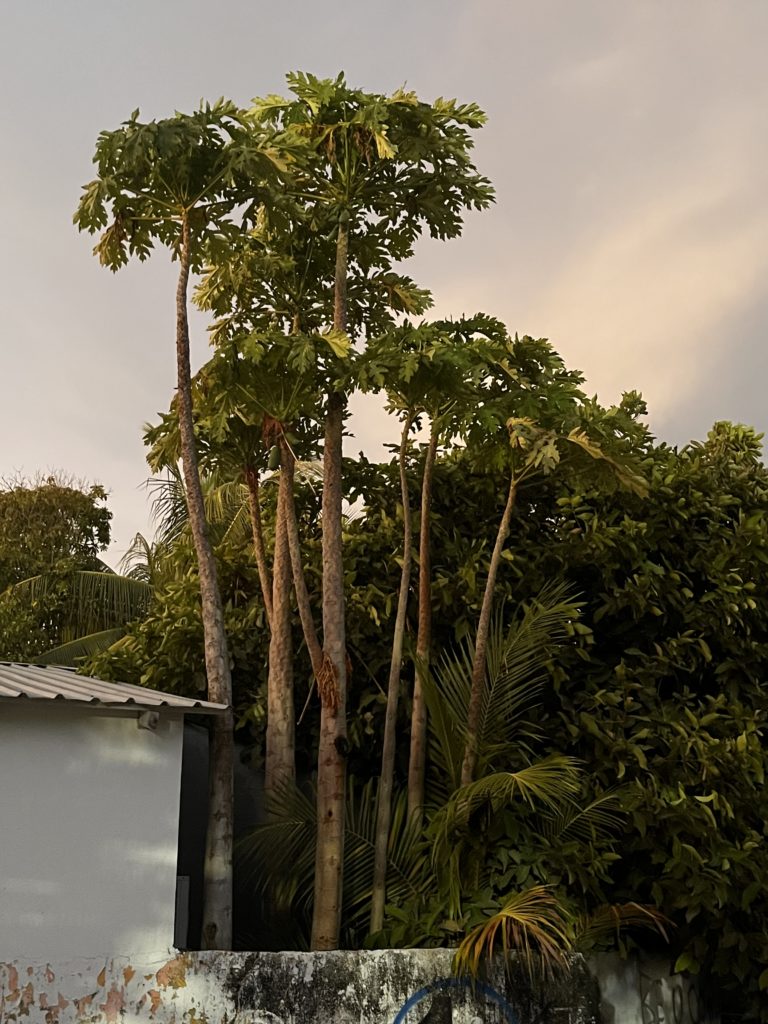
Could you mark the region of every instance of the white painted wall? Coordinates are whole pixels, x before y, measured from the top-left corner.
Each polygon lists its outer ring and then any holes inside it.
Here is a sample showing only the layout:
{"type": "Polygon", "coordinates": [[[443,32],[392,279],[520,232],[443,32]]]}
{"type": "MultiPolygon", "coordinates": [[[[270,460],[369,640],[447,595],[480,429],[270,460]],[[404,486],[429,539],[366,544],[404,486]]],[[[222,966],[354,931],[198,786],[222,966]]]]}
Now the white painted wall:
{"type": "Polygon", "coordinates": [[[49,959],[89,956],[151,955],[169,950],[173,941],[178,823],[183,722],[181,716],[162,714],[157,732],[137,728],[137,713],[121,713],[0,702],[0,961],[29,957],[49,959]]]}

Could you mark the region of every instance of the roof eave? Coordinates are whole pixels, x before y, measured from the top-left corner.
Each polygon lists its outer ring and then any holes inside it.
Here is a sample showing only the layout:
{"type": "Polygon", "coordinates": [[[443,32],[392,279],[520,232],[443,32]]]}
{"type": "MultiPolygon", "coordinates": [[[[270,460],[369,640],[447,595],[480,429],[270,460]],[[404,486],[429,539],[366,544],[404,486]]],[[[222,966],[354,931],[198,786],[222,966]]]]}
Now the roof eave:
{"type": "Polygon", "coordinates": [[[31,705],[45,707],[55,706],[66,708],[104,710],[131,712],[154,711],[160,713],[221,716],[232,709],[225,705],[212,705],[208,703],[185,706],[172,705],[165,703],[150,703],[127,701],[106,702],[95,700],[79,700],[69,697],[33,697],[22,693],[15,696],[0,695],[0,703],[31,705]]]}

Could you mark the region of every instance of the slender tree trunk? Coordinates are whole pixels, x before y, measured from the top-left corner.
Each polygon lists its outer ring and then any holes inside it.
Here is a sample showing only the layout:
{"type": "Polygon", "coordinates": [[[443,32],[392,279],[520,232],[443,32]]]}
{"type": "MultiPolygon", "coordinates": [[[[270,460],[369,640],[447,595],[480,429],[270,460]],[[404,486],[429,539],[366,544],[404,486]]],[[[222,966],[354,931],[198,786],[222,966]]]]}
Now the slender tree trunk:
{"type": "Polygon", "coordinates": [[[514,474],[510,479],[508,495],[490,562],[477,630],[475,650],[472,672],[471,689],[467,717],[467,734],[461,776],[461,785],[467,785],[473,781],[477,758],[477,746],[486,669],[486,658],[494,589],[503,547],[509,533],[511,517],[516,498],[517,482],[514,474]]]}
{"type": "Polygon", "coordinates": [[[268,670],[268,709],[266,735],[265,790],[267,797],[273,796],[284,785],[295,781],[295,728],[291,615],[292,576],[287,524],[288,512],[288,494],[293,490],[293,468],[291,462],[281,466],[279,479],[272,589],[272,610],[268,670]]]}
{"type": "MultiPolygon", "coordinates": [[[[176,337],[178,391],[177,395],[182,463],[191,530],[198,563],[208,695],[211,701],[232,705],[232,691],[228,649],[224,626],[223,607],[218,582],[216,564],[208,533],[196,451],[192,405],[187,294],[190,269],[190,234],[186,215],[181,226],[180,268],[176,299],[177,328],[176,337]]],[[[205,874],[203,941],[207,948],[231,949],[232,939],[232,881],[234,740],[232,716],[229,712],[214,721],[210,758],[210,779],[205,874]]]]}
{"type": "MultiPolygon", "coordinates": [[[[346,695],[347,683],[342,533],[342,454],[344,395],[334,392],[329,395],[326,413],[324,454],[324,480],[322,500],[323,600],[324,662],[318,687],[321,703],[317,788],[317,838],[311,947],[316,950],[336,949],[339,944],[342,902],[347,739],[346,732],[346,695]]],[[[346,223],[338,228],[334,292],[334,328],[346,331],[346,294],[349,232],[346,223]]]]}
{"type": "Polygon", "coordinates": [[[244,473],[248,491],[248,501],[253,540],[254,554],[257,566],[264,605],[268,625],[271,625],[272,613],[272,583],[267,562],[261,515],[259,471],[251,467],[246,467],[244,473]]]}
{"type": "MultiPolygon", "coordinates": [[[[302,562],[301,547],[293,487],[287,497],[287,512],[286,521],[294,587],[303,632],[315,678],[320,679],[323,663],[323,653],[315,626],[311,603],[302,562]]],[[[281,455],[284,466],[290,462],[292,474],[295,467],[295,459],[287,443],[281,439],[281,455]]]]}
{"type": "Polygon", "coordinates": [[[427,710],[424,695],[424,679],[429,670],[432,619],[431,600],[431,572],[430,527],[433,470],[438,446],[439,429],[433,420],[424,464],[421,499],[419,547],[418,619],[415,675],[411,724],[408,787],[408,819],[421,821],[424,807],[427,721],[427,710]]]}
{"type": "Polygon", "coordinates": [[[403,514],[403,558],[389,674],[381,773],[378,793],[374,856],[374,869],[370,925],[370,933],[376,933],[382,930],[386,892],[386,880],[396,747],[397,710],[399,697],[403,647],[410,580],[412,552],[412,529],[408,487],[406,457],[412,418],[408,416],[403,428],[399,453],[399,464],[403,514]]]}

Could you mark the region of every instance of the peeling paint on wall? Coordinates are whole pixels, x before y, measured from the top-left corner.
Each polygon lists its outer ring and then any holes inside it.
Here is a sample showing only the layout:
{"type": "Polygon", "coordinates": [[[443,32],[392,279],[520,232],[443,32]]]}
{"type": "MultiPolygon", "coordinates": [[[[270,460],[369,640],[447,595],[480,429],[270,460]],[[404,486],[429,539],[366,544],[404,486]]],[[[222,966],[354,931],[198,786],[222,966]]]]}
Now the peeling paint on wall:
{"type": "MultiPolygon", "coordinates": [[[[507,1024],[644,1024],[648,998],[632,988],[640,978],[658,977],[658,992],[679,991],[681,979],[660,979],[658,965],[617,969],[611,960],[599,967],[609,980],[601,989],[582,958],[574,958],[571,975],[533,994],[522,975],[506,976],[502,970],[493,971],[481,985],[473,986],[451,977],[451,950],[387,950],[367,952],[295,953],[174,953],[150,962],[125,958],[47,963],[0,963],[0,1024],[230,1024],[507,1024]]],[[[674,1024],[699,1024],[703,1018],[676,1019],[674,1024]]],[[[692,998],[685,1005],[698,1005],[692,998]]]]}

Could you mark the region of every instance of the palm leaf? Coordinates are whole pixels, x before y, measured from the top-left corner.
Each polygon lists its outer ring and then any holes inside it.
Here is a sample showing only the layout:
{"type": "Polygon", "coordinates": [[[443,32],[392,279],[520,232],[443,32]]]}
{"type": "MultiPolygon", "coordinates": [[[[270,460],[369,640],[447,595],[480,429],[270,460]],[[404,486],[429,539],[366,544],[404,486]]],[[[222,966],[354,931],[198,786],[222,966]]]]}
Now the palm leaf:
{"type": "Polygon", "coordinates": [[[656,932],[669,943],[667,928],[674,927],[673,923],[655,907],[634,902],[629,902],[624,904],[603,905],[590,913],[577,917],[574,923],[575,944],[578,949],[587,951],[597,943],[610,938],[618,940],[621,932],[630,928],[639,928],[656,932]]]}
{"type": "Polygon", "coordinates": [[[245,544],[250,540],[252,529],[249,508],[248,488],[240,481],[226,480],[222,482],[210,481],[205,493],[205,508],[208,521],[222,530],[221,538],[223,542],[230,541],[236,544],[245,544]]]}
{"type": "Polygon", "coordinates": [[[60,641],[65,643],[126,624],[147,612],[153,589],[145,582],[111,572],[87,571],[80,570],[63,575],[55,573],[42,574],[17,583],[11,589],[11,593],[20,596],[33,604],[42,602],[48,595],[63,589],[64,609],[60,629],[60,641]]]}
{"type": "Polygon", "coordinates": [[[434,795],[442,802],[460,786],[461,769],[466,733],[466,720],[469,696],[473,648],[466,642],[459,645],[451,652],[442,656],[432,670],[424,675],[423,688],[428,717],[428,741],[430,762],[434,769],[433,784],[434,795]]]}
{"type": "Polygon", "coordinates": [[[151,478],[146,485],[152,497],[151,506],[152,519],[155,529],[155,542],[164,546],[170,546],[178,540],[187,528],[188,520],[188,512],[185,487],[178,467],[168,467],[164,477],[151,478]]]}
{"type": "Polygon", "coordinates": [[[481,808],[486,807],[495,814],[517,797],[530,807],[543,806],[546,810],[557,812],[565,802],[573,800],[581,788],[581,771],[577,759],[562,755],[552,755],[515,772],[499,772],[488,775],[458,789],[434,818],[436,843],[432,858],[440,858],[444,851],[442,847],[453,843],[455,831],[468,828],[474,814],[481,808]]]}
{"type": "Polygon", "coordinates": [[[286,783],[278,788],[267,809],[267,820],[237,841],[235,852],[245,883],[249,885],[263,898],[268,897],[277,911],[294,913],[299,933],[307,921],[312,906],[316,826],[316,811],[313,793],[307,794],[294,785],[286,783]]]}
{"type": "MultiPolygon", "coordinates": [[[[499,622],[491,639],[487,661],[487,683],[484,693],[479,734],[479,746],[485,760],[491,760],[494,754],[505,748],[527,713],[532,710],[549,676],[549,664],[555,650],[568,638],[570,625],[579,616],[579,607],[565,583],[556,583],[545,586],[528,606],[520,619],[513,623],[504,637],[499,622]]],[[[527,724],[527,733],[532,733],[531,725],[527,724]]]]}
{"type": "Polygon", "coordinates": [[[518,954],[529,975],[534,976],[538,967],[546,975],[568,968],[567,955],[572,947],[569,918],[565,907],[548,886],[534,886],[510,897],[502,909],[483,923],[471,929],[461,943],[454,957],[454,970],[459,974],[477,975],[482,961],[492,958],[500,952],[507,958],[512,952],[518,954]]]}
{"type": "Polygon", "coordinates": [[[127,577],[154,586],[158,581],[163,549],[159,543],[149,541],[139,532],[134,537],[124,554],[119,563],[120,574],[127,577]]]}
{"type": "Polygon", "coordinates": [[[125,635],[125,627],[116,627],[85,636],[58,646],[45,652],[41,655],[35,658],[35,664],[46,665],[54,665],[68,667],[76,667],[78,663],[110,648],[125,635]]]}
{"type": "MultiPolygon", "coordinates": [[[[238,841],[237,854],[246,882],[264,897],[268,897],[277,911],[291,913],[302,931],[306,932],[312,910],[316,832],[316,811],[313,793],[308,794],[287,784],[278,790],[269,810],[268,820],[238,841]]],[[[358,946],[365,937],[370,909],[375,839],[377,780],[370,780],[361,787],[351,777],[348,781],[345,826],[343,919],[347,945],[358,946]]],[[[394,800],[389,845],[387,891],[389,902],[399,904],[419,894],[424,886],[424,857],[421,830],[414,822],[408,822],[405,794],[401,794],[394,800]]]]}
{"type": "Polygon", "coordinates": [[[576,801],[566,800],[552,813],[547,815],[541,826],[542,835],[551,843],[574,839],[585,842],[593,842],[597,838],[615,832],[623,826],[623,810],[621,805],[625,790],[614,790],[603,794],[585,805],[576,801]]]}
{"type": "Polygon", "coordinates": [[[496,816],[516,798],[528,806],[540,809],[545,813],[556,813],[564,802],[573,801],[580,788],[580,771],[574,758],[554,755],[518,771],[494,773],[457,790],[443,807],[433,815],[428,832],[432,842],[431,866],[439,885],[445,893],[448,916],[461,916],[465,893],[465,857],[473,853],[480,830],[476,816],[482,811],[487,815],[496,816]]]}
{"type": "MultiPolygon", "coordinates": [[[[355,784],[350,785],[347,805],[344,868],[344,918],[352,945],[355,940],[355,932],[359,932],[358,939],[364,937],[370,913],[375,850],[376,812],[378,793],[377,780],[373,779],[364,784],[357,796],[355,784]]],[[[393,799],[392,816],[388,845],[386,890],[388,903],[400,905],[420,894],[425,884],[423,869],[425,861],[422,851],[422,832],[418,823],[408,820],[406,792],[402,792],[393,799]]]]}
{"type": "MultiPolygon", "coordinates": [[[[579,614],[579,607],[565,584],[556,583],[545,586],[519,618],[504,632],[502,610],[497,613],[489,635],[486,680],[482,701],[478,743],[479,774],[515,753],[528,750],[526,741],[538,733],[527,718],[549,677],[549,664],[557,648],[568,636],[571,625],[579,614]]],[[[437,794],[445,799],[459,787],[466,736],[466,722],[474,657],[474,644],[466,641],[438,659],[431,674],[427,674],[424,691],[428,714],[430,760],[437,770],[437,794]]]]}

